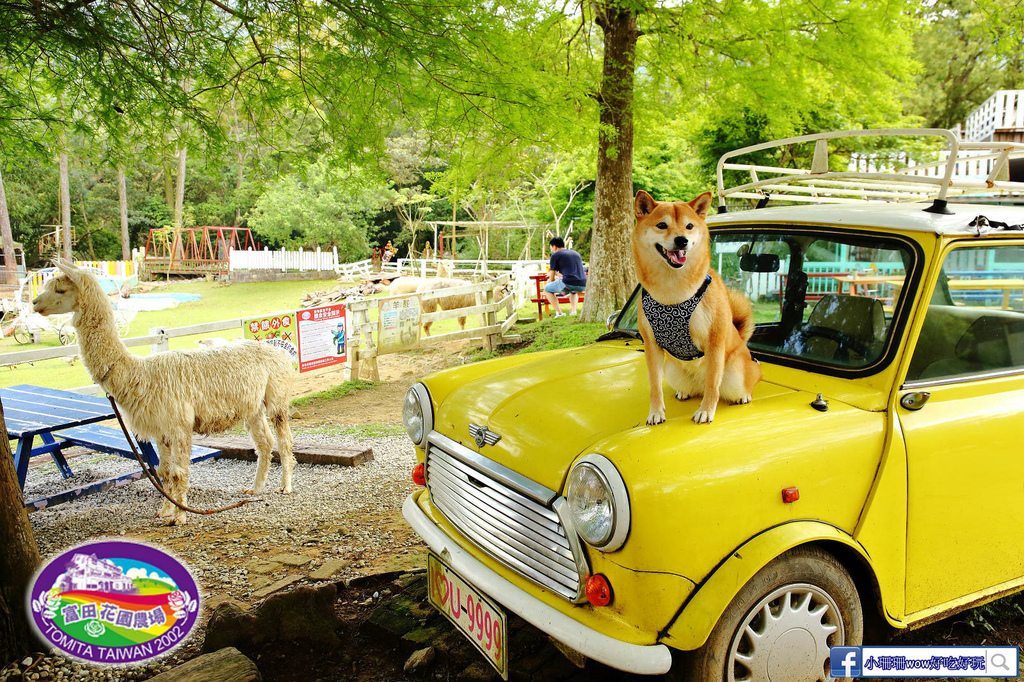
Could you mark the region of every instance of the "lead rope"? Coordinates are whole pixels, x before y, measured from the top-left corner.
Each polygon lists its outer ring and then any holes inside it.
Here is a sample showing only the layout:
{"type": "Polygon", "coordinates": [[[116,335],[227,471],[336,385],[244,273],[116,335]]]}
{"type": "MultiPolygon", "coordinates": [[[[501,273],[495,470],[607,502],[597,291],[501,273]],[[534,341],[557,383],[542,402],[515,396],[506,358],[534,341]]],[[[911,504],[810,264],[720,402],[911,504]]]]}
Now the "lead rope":
{"type": "Polygon", "coordinates": [[[199,510],[188,507],[172,499],[161,485],[155,471],[152,470],[152,464],[146,461],[137,450],[135,443],[128,431],[121,415],[112,396],[108,394],[106,395],[112,406],[114,413],[134,455],[146,475],[155,487],[167,500],[180,509],[187,512],[200,515],[208,515],[225,511],[236,508],[248,503],[263,500],[261,499],[246,499],[218,509],[199,510]]]}

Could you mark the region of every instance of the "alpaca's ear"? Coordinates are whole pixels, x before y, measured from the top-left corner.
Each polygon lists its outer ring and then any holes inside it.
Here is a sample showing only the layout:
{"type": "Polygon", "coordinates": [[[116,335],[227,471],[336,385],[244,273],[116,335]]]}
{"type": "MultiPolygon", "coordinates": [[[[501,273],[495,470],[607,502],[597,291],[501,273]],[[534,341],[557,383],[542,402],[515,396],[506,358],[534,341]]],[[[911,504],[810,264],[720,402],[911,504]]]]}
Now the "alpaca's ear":
{"type": "Polygon", "coordinates": [[[71,280],[73,282],[77,284],[81,271],[81,270],[69,262],[62,259],[57,259],[55,263],[57,268],[66,274],[71,280]]]}

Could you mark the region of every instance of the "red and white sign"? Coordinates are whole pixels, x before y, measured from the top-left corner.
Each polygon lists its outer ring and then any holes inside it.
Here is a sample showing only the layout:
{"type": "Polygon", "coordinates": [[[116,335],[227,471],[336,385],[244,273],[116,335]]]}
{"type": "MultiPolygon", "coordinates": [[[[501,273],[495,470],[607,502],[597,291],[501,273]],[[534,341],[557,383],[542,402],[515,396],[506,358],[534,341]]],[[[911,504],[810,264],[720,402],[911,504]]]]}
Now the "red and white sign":
{"type": "Polygon", "coordinates": [[[346,309],[344,304],[335,304],[315,308],[303,309],[295,312],[298,331],[298,349],[299,373],[320,369],[342,363],[347,360],[347,328],[346,309]]]}

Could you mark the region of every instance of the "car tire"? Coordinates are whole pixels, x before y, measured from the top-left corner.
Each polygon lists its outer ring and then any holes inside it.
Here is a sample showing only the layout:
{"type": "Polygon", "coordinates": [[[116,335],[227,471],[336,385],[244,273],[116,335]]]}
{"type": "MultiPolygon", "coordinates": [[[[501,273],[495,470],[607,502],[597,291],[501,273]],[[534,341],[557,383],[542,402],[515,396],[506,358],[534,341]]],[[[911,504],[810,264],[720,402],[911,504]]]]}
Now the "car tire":
{"type": "Polygon", "coordinates": [[[839,645],[861,645],[863,640],[864,619],[860,596],[850,575],[835,557],[817,547],[806,547],[793,550],[779,557],[763,568],[742,588],[726,609],[703,647],[684,656],[675,667],[684,679],[696,682],[737,682],[745,680],[804,681],[829,680],[829,647],[839,645]],[[759,634],[764,641],[756,645],[750,633],[759,634]]]}

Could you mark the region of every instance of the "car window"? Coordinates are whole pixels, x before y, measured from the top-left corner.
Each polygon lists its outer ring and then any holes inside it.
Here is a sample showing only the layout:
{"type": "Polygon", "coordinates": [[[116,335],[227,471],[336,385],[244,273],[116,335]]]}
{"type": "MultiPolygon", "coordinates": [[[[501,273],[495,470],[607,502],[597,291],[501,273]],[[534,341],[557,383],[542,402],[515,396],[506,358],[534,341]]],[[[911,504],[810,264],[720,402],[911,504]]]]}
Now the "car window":
{"type": "Polygon", "coordinates": [[[1003,246],[969,247],[955,249],[945,258],[936,288],[930,303],[908,372],[907,381],[930,380],[957,377],[1024,368],[1024,245],[1008,245],[1003,246]]]}
{"type": "MultiPolygon", "coordinates": [[[[877,364],[891,346],[894,316],[915,263],[915,253],[907,243],[894,239],[851,235],[810,228],[766,228],[731,231],[717,230],[712,233],[712,265],[728,286],[745,293],[751,302],[756,328],[748,346],[758,355],[776,357],[787,364],[810,364],[832,368],[862,370],[877,364]]],[[[638,296],[634,294],[618,319],[616,329],[635,332],[638,296]]]]}

